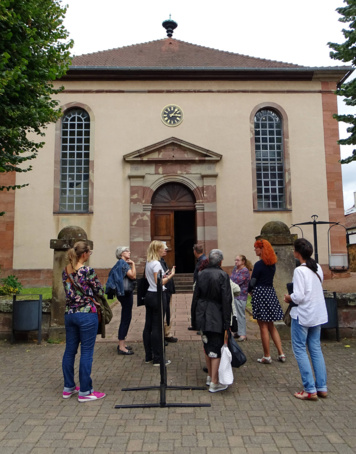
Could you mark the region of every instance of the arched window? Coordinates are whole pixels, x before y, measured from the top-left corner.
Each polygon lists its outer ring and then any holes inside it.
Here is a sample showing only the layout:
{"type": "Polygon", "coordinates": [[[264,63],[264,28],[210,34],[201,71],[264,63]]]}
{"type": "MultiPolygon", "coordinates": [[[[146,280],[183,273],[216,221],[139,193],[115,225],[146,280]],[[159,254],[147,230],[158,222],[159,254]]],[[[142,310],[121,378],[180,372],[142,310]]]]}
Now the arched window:
{"type": "Polygon", "coordinates": [[[84,109],[76,108],[67,111],[62,118],[61,139],[60,174],[60,187],[59,208],[60,212],[89,212],[89,176],[90,142],[90,118],[88,113],[84,109]]]}
{"type": "Polygon", "coordinates": [[[285,179],[285,169],[283,143],[283,128],[281,116],[273,110],[263,108],[255,114],[254,123],[255,147],[256,182],[257,204],[257,210],[282,210],[286,208],[285,179]]]}

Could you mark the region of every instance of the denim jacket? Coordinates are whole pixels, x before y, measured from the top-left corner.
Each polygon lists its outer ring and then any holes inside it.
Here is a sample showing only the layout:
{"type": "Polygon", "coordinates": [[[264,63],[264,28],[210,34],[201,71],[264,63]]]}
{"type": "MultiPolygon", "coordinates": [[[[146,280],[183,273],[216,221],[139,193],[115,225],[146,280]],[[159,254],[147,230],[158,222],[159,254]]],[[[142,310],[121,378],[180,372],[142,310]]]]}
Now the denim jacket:
{"type": "Polygon", "coordinates": [[[130,268],[129,263],[128,265],[124,259],[119,259],[109,273],[108,280],[107,280],[105,292],[110,300],[114,295],[120,296],[125,294],[124,290],[124,286],[123,279],[130,268]]]}

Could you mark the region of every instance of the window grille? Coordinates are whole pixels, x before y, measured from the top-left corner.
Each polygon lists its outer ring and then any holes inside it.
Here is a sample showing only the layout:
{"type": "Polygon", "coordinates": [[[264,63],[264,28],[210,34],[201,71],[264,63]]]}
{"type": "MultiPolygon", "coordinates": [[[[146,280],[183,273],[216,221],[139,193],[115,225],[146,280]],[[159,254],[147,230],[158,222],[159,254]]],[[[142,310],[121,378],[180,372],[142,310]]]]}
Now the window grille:
{"type": "Polygon", "coordinates": [[[257,208],[260,210],[274,210],[285,209],[285,189],[284,166],[283,134],[282,129],[282,121],[278,114],[271,110],[264,109],[257,112],[254,122],[255,140],[256,174],[257,198],[257,208]]]}
{"type": "Polygon", "coordinates": [[[82,109],[72,109],[65,114],[62,120],[61,141],[61,154],[60,167],[61,171],[60,182],[60,206],[59,208],[61,212],[88,212],[89,208],[89,171],[90,137],[90,118],[88,113],[82,109]]]}

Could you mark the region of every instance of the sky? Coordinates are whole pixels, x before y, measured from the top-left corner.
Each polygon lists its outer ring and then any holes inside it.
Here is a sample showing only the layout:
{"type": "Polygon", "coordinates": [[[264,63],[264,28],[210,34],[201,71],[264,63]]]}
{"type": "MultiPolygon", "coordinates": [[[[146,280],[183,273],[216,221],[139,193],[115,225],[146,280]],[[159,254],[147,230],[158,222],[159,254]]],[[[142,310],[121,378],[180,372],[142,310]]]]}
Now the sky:
{"type": "MultiPolygon", "coordinates": [[[[68,6],[64,24],[74,42],[73,55],[79,55],[162,39],[166,37],[166,32],[161,23],[170,17],[179,24],[172,37],[183,41],[216,49],[262,58],[315,67],[351,65],[329,58],[330,49],[327,42],[343,43],[345,40],[341,30],[346,26],[338,20],[341,16],[336,12],[336,8],[345,6],[342,0],[222,0],[215,2],[204,0],[182,0],[171,2],[164,0],[62,0],[62,4],[68,6]]],[[[353,206],[356,189],[356,162],[342,166],[345,210],[353,206]]],[[[356,108],[348,108],[339,97],[339,113],[356,113],[356,108]]],[[[344,158],[352,154],[352,147],[341,147],[341,157],[344,158]]],[[[347,137],[346,126],[339,122],[340,138],[347,137]]]]}

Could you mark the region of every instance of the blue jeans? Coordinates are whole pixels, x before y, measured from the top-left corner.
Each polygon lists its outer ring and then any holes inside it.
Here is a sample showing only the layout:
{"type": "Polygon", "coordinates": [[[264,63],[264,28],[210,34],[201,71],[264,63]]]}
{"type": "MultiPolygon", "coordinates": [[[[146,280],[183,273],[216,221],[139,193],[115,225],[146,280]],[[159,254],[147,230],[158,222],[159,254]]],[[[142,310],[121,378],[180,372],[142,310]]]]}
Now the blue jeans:
{"type": "Polygon", "coordinates": [[[322,353],[320,341],[321,326],[307,327],[300,325],[297,319],[292,319],[291,329],[292,345],[293,351],[300,371],[305,393],[314,393],[318,391],[327,391],[327,375],[324,358],[322,353]],[[306,348],[307,345],[315,375],[315,382],[314,380],[312,368],[309,359],[306,348]]]}
{"type": "Polygon", "coordinates": [[[81,343],[81,353],[79,369],[80,396],[86,396],[93,392],[91,376],[94,348],[98,327],[98,317],[96,313],[87,313],[77,312],[73,314],[65,314],[66,342],[66,348],[63,356],[62,367],[64,378],[64,391],[69,392],[74,391],[75,387],[74,374],[74,365],[75,359],[78,349],[79,343],[81,343]]]}
{"type": "Polygon", "coordinates": [[[129,292],[117,297],[120,302],[122,307],[121,314],[121,318],[120,325],[118,331],[118,340],[125,340],[128,332],[132,317],[133,297],[133,292],[129,292]]]}

